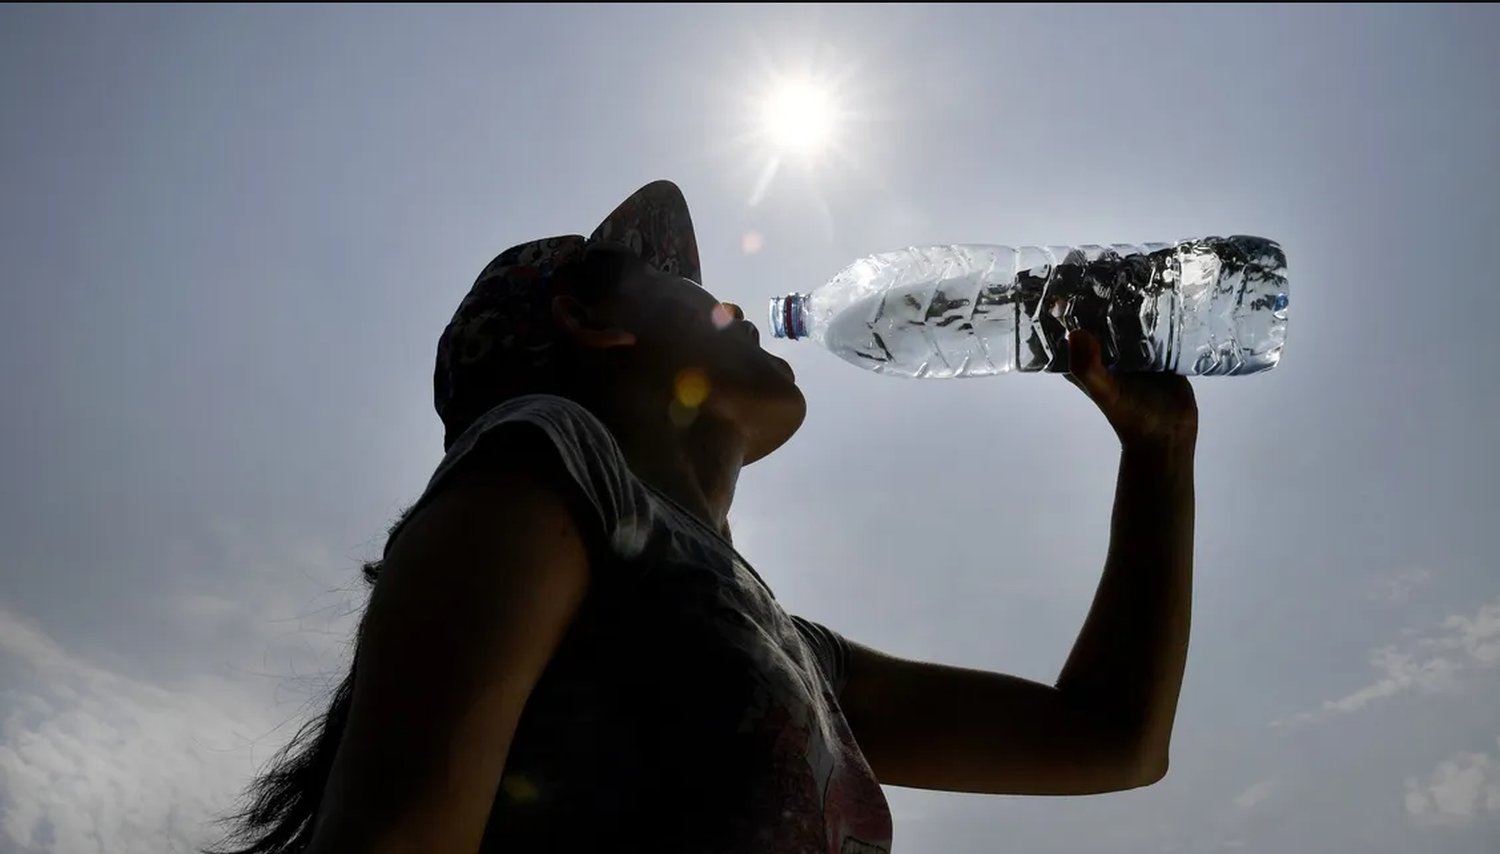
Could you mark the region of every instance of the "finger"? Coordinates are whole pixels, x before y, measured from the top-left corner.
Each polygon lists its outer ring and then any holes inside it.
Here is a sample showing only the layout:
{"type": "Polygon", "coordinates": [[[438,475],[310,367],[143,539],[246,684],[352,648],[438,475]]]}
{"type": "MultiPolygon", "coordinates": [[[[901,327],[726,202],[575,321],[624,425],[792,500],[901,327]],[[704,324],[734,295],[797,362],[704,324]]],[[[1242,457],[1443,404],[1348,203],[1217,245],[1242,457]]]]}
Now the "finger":
{"type": "Polygon", "coordinates": [[[1120,396],[1120,391],[1115,377],[1104,365],[1102,359],[1102,348],[1097,338],[1080,330],[1070,334],[1068,341],[1072,371],[1078,385],[1102,409],[1107,412],[1114,408],[1120,396]]]}
{"type": "Polygon", "coordinates": [[[1089,368],[1088,361],[1089,357],[1083,338],[1085,333],[1074,331],[1067,336],[1066,345],[1068,349],[1068,370],[1063,376],[1073,386],[1092,398],[1093,393],[1089,386],[1082,378],[1087,372],[1089,368]]]}
{"type": "Polygon", "coordinates": [[[1067,343],[1069,354],[1069,374],[1073,377],[1087,390],[1094,391],[1101,376],[1104,372],[1097,340],[1090,334],[1082,330],[1074,330],[1068,334],[1067,343]]]}

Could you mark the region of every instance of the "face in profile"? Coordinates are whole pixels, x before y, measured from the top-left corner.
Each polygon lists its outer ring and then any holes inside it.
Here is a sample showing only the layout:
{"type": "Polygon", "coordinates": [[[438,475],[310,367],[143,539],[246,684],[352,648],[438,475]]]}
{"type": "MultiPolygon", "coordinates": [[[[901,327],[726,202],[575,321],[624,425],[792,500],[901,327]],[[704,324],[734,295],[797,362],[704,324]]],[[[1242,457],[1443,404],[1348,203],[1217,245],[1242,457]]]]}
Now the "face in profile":
{"type": "Polygon", "coordinates": [[[759,332],[737,307],[721,302],[700,285],[683,278],[662,273],[634,258],[624,264],[607,309],[610,324],[625,334],[614,341],[610,361],[631,374],[631,380],[655,388],[670,388],[672,415],[685,422],[707,415],[733,423],[748,440],[746,463],[757,461],[784,443],[795,433],[805,417],[806,403],[788,363],[761,348],[759,332]]]}

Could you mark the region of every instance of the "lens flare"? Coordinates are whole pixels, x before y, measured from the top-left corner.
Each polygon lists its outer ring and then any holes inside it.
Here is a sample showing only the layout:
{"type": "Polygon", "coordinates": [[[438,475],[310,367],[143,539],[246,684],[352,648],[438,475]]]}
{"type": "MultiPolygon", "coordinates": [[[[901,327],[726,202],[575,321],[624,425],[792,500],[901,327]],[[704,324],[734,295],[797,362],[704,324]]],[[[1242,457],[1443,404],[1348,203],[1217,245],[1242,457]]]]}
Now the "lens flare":
{"type": "Polygon", "coordinates": [[[674,396],[677,403],[688,409],[697,409],[706,399],[710,392],[710,385],[702,370],[695,368],[686,368],[677,375],[674,384],[674,396]]]}
{"type": "Polygon", "coordinates": [[[512,801],[519,803],[530,803],[536,801],[540,794],[538,787],[527,778],[521,775],[509,775],[502,778],[501,785],[503,793],[512,801]]]}

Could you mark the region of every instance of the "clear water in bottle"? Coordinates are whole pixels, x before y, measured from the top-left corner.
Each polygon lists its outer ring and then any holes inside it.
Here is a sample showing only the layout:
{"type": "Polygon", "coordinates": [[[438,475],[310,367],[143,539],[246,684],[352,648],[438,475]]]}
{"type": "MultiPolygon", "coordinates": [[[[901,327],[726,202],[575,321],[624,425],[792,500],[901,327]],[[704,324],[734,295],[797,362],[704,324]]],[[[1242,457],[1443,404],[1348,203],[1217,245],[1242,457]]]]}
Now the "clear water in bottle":
{"type": "Polygon", "coordinates": [[[1277,242],[1258,237],[1233,236],[1141,245],[1022,247],[954,245],[909,249],[862,258],[808,294],[795,294],[771,300],[771,328],[777,338],[816,340],[848,362],[882,374],[916,378],[957,378],[1020,372],[1067,372],[1066,334],[1078,328],[1099,338],[1106,364],[1123,371],[1174,372],[1190,376],[1254,374],[1276,367],[1283,348],[1289,298],[1285,256],[1277,242]]]}

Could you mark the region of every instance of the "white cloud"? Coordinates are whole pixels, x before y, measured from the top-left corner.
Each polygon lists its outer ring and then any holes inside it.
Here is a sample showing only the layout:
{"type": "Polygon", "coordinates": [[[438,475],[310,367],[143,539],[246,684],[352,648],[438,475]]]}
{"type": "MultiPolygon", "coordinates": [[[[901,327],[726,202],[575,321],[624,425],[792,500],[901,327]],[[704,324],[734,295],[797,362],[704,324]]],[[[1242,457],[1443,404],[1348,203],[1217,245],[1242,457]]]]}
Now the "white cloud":
{"type": "Polygon", "coordinates": [[[275,712],[265,697],[225,679],[199,677],[171,687],[124,677],[74,655],[37,627],[0,608],[0,823],[0,851],[69,854],[158,854],[165,851],[191,852],[213,838],[205,822],[229,808],[257,762],[266,760],[284,734],[273,729],[289,715],[275,712]]]}
{"type": "Polygon", "coordinates": [[[1472,617],[1457,615],[1445,620],[1443,626],[1447,633],[1440,641],[1444,648],[1460,650],[1480,667],[1493,667],[1500,664],[1500,599],[1484,606],[1472,617]]]}
{"type": "Polygon", "coordinates": [[[1405,808],[1412,820],[1420,824],[1464,825],[1484,814],[1500,815],[1500,756],[1477,752],[1458,754],[1442,762],[1425,778],[1411,777],[1406,780],[1405,808]]]}
{"type": "Polygon", "coordinates": [[[1357,711],[1379,700],[1410,692],[1429,694],[1458,690],[1467,674],[1500,665],[1500,598],[1481,606],[1473,615],[1453,615],[1443,621],[1438,632],[1425,637],[1410,636],[1398,644],[1379,647],[1370,654],[1370,665],[1378,673],[1375,681],[1339,698],[1325,701],[1317,711],[1297,715],[1290,723],[1306,723],[1357,711]]]}
{"type": "Polygon", "coordinates": [[[1279,784],[1275,778],[1269,778],[1257,782],[1248,787],[1239,795],[1232,802],[1235,809],[1241,813],[1248,812],[1267,800],[1273,793],[1279,784]]]}
{"type": "Polygon", "coordinates": [[[129,617],[147,623],[146,631],[182,652],[146,662],[87,655],[0,604],[0,852],[7,854],[157,854],[194,852],[218,837],[210,821],[230,811],[255,770],[285,744],[300,719],[297,700],[320,703],[329,678],[341,674],[363,587],[351,560],[332,557],[328,549],[291,538],[218,525],[204,547],[200,563],[217,570],[160,591],[161,612],[129,617]]]}
{"type": "Polygon", "coordinates": [[[1406,692],[1435,693],[1451,689],[1456,685],[1455,676],[1465,666],[1461,662],[1442,656],[1425,657],[1390,645],[1371,652],[1370,665],[1381,674],[1376,681],[1336,700],[1325,701],[1320,710],[1321,717],[1356,711],[1377,700],[1406,692]]]}

